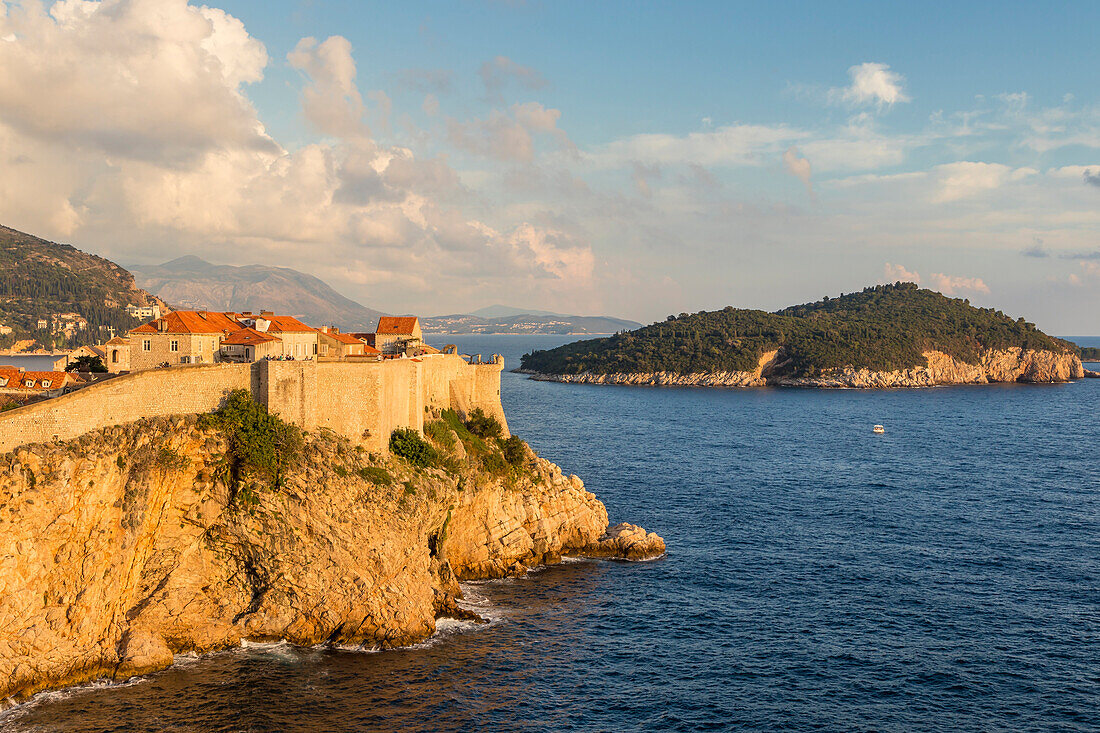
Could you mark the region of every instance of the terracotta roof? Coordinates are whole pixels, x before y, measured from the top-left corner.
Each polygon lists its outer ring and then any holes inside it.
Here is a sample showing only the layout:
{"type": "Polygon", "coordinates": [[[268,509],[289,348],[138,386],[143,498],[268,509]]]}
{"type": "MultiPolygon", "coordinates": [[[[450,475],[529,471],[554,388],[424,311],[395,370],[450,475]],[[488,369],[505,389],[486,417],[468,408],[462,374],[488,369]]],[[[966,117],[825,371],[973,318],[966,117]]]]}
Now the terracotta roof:
{"type": "Polygon", "coordinates": [[[254,345],[276,341],[282,341],[278,337],[260,332],[252,328],[245,328],[232,333],[221,341],[222,345],[254,345]]]}
{"type": "Polygon", "coordinates": [[[270,321],[269,332],[314,332],[317,330],[308,326],[292,316],[265,315],[260,317],[266,320],[270,321]]]}
{"type": "Polygon", "coordinates": [[[107,341],[105,345],[128,345],[131,341],[127,338],[121,337],[115,337],[107,341]]]}
{"type": "Polygon", "coordinates": [[[377,330],[377,334],[398,335],[411,335],[418,322],[418,317],[398,317],[384,316],[379,319],[377,330]]]}
{"type": "Polygon", "coordinates": [[[227,312],[205,311],[173,311],[156,320],[150,322],[131,330],[130,334],[183,333],[195,333],[206,334],[229,333],[239,330],[242,326],[237,322],[238,314],[227,312]],[[162,331],[159,324],[163,322],[167,324],[167,328],[162,331]]]}
{"type": "Polygon", "coordinates": [[[9,379],[4,386],[10,388],[33,389],[55,389],[69,383],[83,383],[84,380],[71,373],[65,372],[41,371],[21,371],[13,367],[0,367],[0,377],[9,379]],[[42,384],[42,380],[50,380],[50,386],[46,387],[42,384]],[[25,385],[28,380],[32,382],[32,386],[25,385]]]}
{"type": "Polygon", "coordinates": [[[364,341],[350,334],[335,332],[329,332],[327,335],[342,343],[352,345],[366,345],[364,341]]]}

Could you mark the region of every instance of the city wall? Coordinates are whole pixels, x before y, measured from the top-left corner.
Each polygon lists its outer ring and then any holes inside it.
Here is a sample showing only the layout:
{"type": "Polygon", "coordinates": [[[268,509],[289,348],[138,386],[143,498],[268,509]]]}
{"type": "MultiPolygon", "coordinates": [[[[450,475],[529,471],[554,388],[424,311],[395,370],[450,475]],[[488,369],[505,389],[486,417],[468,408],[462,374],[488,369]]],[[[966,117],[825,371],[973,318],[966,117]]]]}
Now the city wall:
{"type": "Polygon", "coordinates": [[[0,454],[25,444],[71,439],[90,431],[151,417],[209,412],[217,408],[232,389],[245,389],[273,412],[307,430],[330,429],[373,451],[386,452],[391,431],[402,426],[422,430],[428,410],[454,408],[464,415],[479,407],[507,426],[500,400],[500,376],[504,363],[470,364],[457,355],[437,355],[420,359],[403,359],[378,362],[314,361],[293,362],[263,361],[251,364],[223,364],[183,366],[134,373],[32,405],[0,413],[0,454]]]}

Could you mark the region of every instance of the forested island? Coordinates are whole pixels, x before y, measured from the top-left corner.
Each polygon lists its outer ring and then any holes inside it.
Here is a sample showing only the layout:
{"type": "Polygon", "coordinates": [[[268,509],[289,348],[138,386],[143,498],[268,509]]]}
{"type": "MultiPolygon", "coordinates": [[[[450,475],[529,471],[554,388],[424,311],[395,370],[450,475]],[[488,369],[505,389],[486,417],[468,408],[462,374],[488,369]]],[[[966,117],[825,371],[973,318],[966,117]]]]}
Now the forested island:
{"type": "Polygon", "coordinates": [[[967,300],[950,298],[912,283],[872,286],[859,292],[770,312],[732,308],[675,316],[643,328],[601,339],[586,340],[523,355],[521,370],[539,378],[571,382],[638,384],[695,384],[713,386],[758,386],[766,383],[805,386],[930,386],[934,384],[1004,381],[1064,381],[1081,375],[1077,345],[1045,334],[1023,318],[1013,319],[995,309],[974,307],[967,300]]]}
{"type": "Polygon", "coordinates": [[[1080,347],[1080,355],[1083,360],[1093,362],[1100,361],[1100,347],[1080,347]]]}

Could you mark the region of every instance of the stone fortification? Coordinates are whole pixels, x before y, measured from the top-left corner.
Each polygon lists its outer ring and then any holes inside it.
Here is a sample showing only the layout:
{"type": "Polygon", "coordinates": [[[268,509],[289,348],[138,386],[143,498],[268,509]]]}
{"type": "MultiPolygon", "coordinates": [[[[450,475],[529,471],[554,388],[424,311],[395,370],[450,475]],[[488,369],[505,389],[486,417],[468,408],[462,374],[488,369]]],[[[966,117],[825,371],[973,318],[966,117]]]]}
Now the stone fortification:
{"type": "Polygon", "coordinates": [[[422,431],[425,409],[450,407],[464,414],[478,407],[506,424],[500,400],[501,360],[486,364],[469,364],[458,355],[436,355],[424,358],[358,362],[346,361],[263,361],[252,364],[193,365],[146,371],[127,375],[47,401],[0,413],[0,454],[29,443],[70,440],[90,431],[152,417],[201,413],[215,410],[230,390],[248,389],[254,398],[285,419],[308,430],[327,428],[371,450],[385,452],[392,429],[408,426],[422,431]]]}
{"type": "Polygon", "coordinates": [[[533,374],[532,379],[584,384],[731,387],[783,386],[817,388],[902,388],[965,384],[981,384],[1011,382],[1042,383],[1064,382],[1086,376],[1082,363],[1076,354],[1011,348],[1002,350],[987,350],[981,356],[978,364],[968,364],[939,351],[925,351],[926,365],[896,371],[878,371],[848,367],[829,370],[820,375],[811,377],[794,377],[783,374],[782,352],[772,351],[762,355],[756,371],[708,372],[684,374],[671,372],[629,373],[533,374]]]}

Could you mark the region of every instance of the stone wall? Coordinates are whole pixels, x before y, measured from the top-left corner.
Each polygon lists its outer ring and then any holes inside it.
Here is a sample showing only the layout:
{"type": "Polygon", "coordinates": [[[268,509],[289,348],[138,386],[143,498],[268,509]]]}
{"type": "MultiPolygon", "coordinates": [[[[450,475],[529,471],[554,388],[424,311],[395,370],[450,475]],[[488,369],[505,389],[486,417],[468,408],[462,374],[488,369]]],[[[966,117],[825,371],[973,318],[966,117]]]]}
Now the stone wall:
{"type": "Polygon", "coordinates": [[[401,426],[422,430],[426,409],[455,409],[464,415],[478,407],[497,417],[508,431],[500,399],[500,376],[504,362],[470,365],[456,355],[436,355],[419,359],[402,359],[377,362],[315,361],[293,362],[263,361],[252,364],[191,365],[133,373],[59,397],[0,414],[0,454],[24,444],[68,440],[97,429],[136,421],[142,418],[208,412],[217,408],[230,390],[247,389],[274,413],[310,431],[325,427],[373,451],[386,452],[391,431],[401,426]]]}

